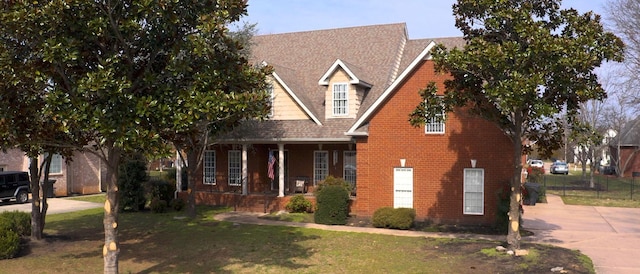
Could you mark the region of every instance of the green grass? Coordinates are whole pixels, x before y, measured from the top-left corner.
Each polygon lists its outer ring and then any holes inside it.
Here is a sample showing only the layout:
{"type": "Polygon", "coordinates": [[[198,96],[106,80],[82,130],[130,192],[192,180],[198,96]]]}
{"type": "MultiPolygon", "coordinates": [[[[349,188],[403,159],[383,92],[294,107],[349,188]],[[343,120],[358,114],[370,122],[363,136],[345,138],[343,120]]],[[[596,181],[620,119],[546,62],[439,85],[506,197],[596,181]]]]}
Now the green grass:
{"type": "MultiPolygon", "coordinates": [[[[500,242],[478,240],[418,238],[373,234],[331,231],[283,226],[264,226],[214,221],[213,216],[229,208],[198,207],[199,216],[193,220],[181,218],[182,212],[156,214],[145,212],[119,214],[120,256],[119,264],[121,273],[426,273],[467,273],[472,270],[476,273],[539,273],[548,270],[548,266],[560,264],[573,267],[572,273],[588,273],[593,271],[579,254],[570,250],[542,245],[523,244],[523,248],[537,251],[540,255],[533,258],[493,256],[484,255],[481,250],[496,247],[500,242]]],[[[101,273],[103,265],[101,251],[103,242],[102,209],[98,208],[76,212],[47,216],[46,242],[32,242],[27,250],[15,259],[0,261],[0,273],[101,273]]]]}
{"type": "Polygon", "coordinates": [[[106,195],[103,193],[100,194],[90,195],[77,196],[65,198],[66,199],[82,201],[100,203],[104,203],[106,198],[106,195]]]}
{"type": "Polygon", "coordinates": [[[555,175],[551,174],[545,175],[542,184],[546,186],[546,193],[553,194],[561,196],[565,204],[599,206],[624,207],[640,208],[640,180],[633,180],[630,178],[621,178],[596,175],[594,182],[597,188],[590,188],[589,182],[582,179],[581,171],[571,171],[569,175],[555,175]],[[549,189],[554,186],[557,189],[549,189]]]}

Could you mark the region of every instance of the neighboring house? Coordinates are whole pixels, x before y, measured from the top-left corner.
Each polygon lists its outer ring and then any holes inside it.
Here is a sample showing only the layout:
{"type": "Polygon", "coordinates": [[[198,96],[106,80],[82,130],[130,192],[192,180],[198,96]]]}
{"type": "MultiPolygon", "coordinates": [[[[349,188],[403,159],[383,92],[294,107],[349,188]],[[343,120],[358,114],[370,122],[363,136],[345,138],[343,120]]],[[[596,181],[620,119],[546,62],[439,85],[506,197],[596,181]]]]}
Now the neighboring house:
{"type": "Polygon", "coordinates": [[[464,46],[463,38],[447,38],[410,40],[404,23],[255,36],[252,62],[271,65],[275,69],[269,80],[272,85],[272,112],[268,121],[248,121],[232,133],[220,138],[204,153],[203,176],[197,178],[196,196],[199,203],[234,206],[238,210],[254,210],[273,212],[282,209],[293,193],[302,189],[296,187],[296,181],[305,181],[309,192],[328,176],[341,177],[355,187],[350,212],[359,216],[371,216],[380,207],[415,207],[418,220],[446,223],[491,224],[495,221],[498,191],[509,182],[512,175],[512,142],[502,131],[487,121],[473,117],[461,110],[448,114],[444,123],[432,122],[420,127],[413,127],[408,123],[409,115],[421,101],[419,91],[432,81],[436,82],[440,91],[444,90],[443,82],[449,76],[435,73],[429,52],[439,42],[449,47],[464,46]]]}
{"type": "MultiPolygon", "coordinates": [[[[102,192],[103,183],[106,179],[106,165],[102,164],[98,157],[89,153],[83,153],[75,152],[71,161],[67,162],[59,155],[53,155],[49,176],[49,180],[56,180],[54,187],[54,194],[57,196],[68,196],[74,194],[92,194],[102,192]]],[[[18,149],[10,149],[5,152],[0,154],[0,168],[4,171],[29,171],[29,166],[30,162],[23,152],[18,149]]],[[[42,155],[39,160],[43,161],[42,155]]]]}
{"type": "Polygon", "coordinates": [[[617,136],[613,138],[609,144],[610,153],[611,153],[612,162],[616,167],[619,175],[626,177],[631,177],[634,172],[640,172],[640,118],[637,118],[626,125],[617,136]]]}

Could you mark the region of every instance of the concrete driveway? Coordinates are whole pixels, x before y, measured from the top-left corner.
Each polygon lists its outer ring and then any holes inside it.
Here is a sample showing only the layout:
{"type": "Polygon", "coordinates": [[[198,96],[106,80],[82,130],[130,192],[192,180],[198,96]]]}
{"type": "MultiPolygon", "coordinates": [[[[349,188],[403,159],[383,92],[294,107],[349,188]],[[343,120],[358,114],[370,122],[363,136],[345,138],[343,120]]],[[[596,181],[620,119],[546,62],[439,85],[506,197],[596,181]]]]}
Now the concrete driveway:
{"type": "Polygon", "coordinates": [[[527,230],[534,232],[535,236],[523,237],[524,241],[550,244],[566,248],[579,250],[593,260],[597,273],[640,273],[640,221],[640,208],[621,208],[565,205],[559,196],[547,196],[548,203],[538,204],[534,206],[524,206],[523,227],[527,230]]]}
{"type": "MultiPolygon", "coordinates": [[[[53,214],[69,212],[93,208],[103,207],[103,204],[90,202],[80,201],[62,198],[48,198],[47,202],[49,206],[46,214],[53,214]]],[[[0,212],[7,211],[16,211],[31,212],[31,199],[28,203],[22,204],[18,204],[14,202],[8,202],[4,203],[0,202],[0,212]]]]}

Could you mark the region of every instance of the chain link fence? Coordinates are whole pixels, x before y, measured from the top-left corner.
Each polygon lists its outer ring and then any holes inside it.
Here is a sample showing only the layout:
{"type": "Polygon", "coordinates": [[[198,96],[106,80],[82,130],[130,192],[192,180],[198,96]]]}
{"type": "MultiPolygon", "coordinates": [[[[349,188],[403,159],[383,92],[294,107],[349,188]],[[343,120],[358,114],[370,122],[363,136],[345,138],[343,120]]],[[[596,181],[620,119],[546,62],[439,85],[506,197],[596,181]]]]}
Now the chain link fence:
{"type": "Polygon", "coordinates": [[[561,175],[553,174],[545,174],[542,178],[542,184],[548,193],[565,196],[575,196],[587,198],[607,199],[618,200],[640,200],[640,172],[634,172],[631,177],[620,178],[615,176],[595,174],[592,179],[588,173],[585,178],[580,174],[561,175]]]}

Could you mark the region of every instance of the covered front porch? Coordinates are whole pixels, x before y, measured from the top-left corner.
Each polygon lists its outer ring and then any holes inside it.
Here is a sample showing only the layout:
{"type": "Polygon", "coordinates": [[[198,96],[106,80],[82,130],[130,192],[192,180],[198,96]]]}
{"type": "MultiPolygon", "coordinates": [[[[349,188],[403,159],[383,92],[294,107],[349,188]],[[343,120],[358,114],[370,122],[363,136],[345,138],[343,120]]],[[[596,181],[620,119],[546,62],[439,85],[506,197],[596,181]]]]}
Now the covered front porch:
{"type": "Polygon", "coordinates": [[[195,190],[198,204],[230,206],[239,209],[258,212],[271,212],[283,210],[290,197],[296,194],[304,194],[309,200],[316,201],[313,192],[319,183],[329,176],[343,178],[356,189],[356,158],[355,143],[351,143],[350,140],[332,141],[322,142],[266,142],[260,143],[238,142],[218,143],[211,146],[205,151],[202,168],[202,176],[196,179],[196,186],[195,190]]]}

